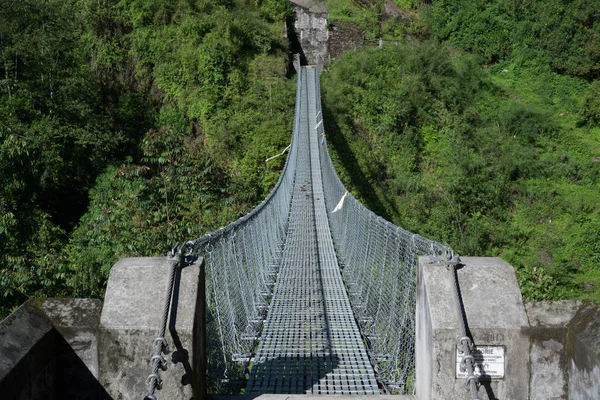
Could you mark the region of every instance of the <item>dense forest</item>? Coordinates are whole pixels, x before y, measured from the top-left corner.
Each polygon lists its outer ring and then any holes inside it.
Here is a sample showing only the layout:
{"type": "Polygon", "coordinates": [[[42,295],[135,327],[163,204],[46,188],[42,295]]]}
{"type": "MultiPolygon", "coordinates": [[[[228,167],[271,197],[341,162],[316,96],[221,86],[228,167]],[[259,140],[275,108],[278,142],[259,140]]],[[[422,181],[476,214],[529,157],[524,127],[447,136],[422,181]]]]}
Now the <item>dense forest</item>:
{"type": "MultiPolygon", "coordinates": [[[[285,159],[263,162],[289,145],[293,117],[295,80],[284,22],[294,16],[287,0],[0,0],[0,319],[29,297],[72,296],[102,297],[110,266],[121,256],[162,255],[175,243],[201,235],[233,220],[260,202],[276,181],[285,159]]],[[[367,42],[382,36],[384,49],[366,45],[335,59],[323,76],[323,104],[330,150],[343,180],[354,194],[373,210],[409,230],[452,245],[462,255],[500,256],[515,266],[526,299],[590,298],[600,302],[600,19],[600,4],[584,1],[468,0],[327,0],[331,24],[352,26],[363,31],[367,42]]]]}
{"type": "Polygon", "coordinates": [[[289,144],[293,115],[295,85],[288,77],[288,48],[283,21],[291,15],[288,2],[275,0],[230,1],[116,0],[0,0],[0,299],[0,316],[4,316],[29,297],[72,296],[102,296],[110,266],[121,256],[162,255],[177,243],[215,229],[238,217],[264,198],[277,179],[285,159],[274,160],[267,165],[263,161],[289,144]]]}

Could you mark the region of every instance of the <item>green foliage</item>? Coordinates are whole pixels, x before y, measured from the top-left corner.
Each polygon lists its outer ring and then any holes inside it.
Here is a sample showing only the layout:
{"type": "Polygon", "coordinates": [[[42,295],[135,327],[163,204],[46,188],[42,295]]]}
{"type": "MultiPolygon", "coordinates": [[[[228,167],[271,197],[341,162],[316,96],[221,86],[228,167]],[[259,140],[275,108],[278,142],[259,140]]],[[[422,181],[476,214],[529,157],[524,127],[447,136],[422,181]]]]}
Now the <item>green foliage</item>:
{"type": "Polygon", "coordinates": [[[30,296],[102,296],[110,267],[120,256],[161,255],[177,242],[194,238],[228,223],[262,200],[276,181],[283,162],[277,159],[266,165],[264,160],[289,145],[293,107],[293,83],[287,79],[287,45],[281,34],[284,19],[291,14],[287,0],[212,1],[194,2],[185,1],[111,0],[102,2],[70,0],[57,2],[5,2],[0,4],[0,143],[0,273],[1,317],[30,296]]]}
{"type": "Polygon", "coordinates": [[[580,122],[585,123],[596,124],[600,124],[600,80],[595,80],[589,87],[583,95],[582,104],[580,112],[580,122]]]}
{"type": "Polygon", "coordinates": [[[394,3],[400,7],[402,7],[408,9],[417,8],[415,7],[419,6],[419,0],[394,0],[394,3]]]}
{"type": "Polygon", "coordinates": [[[542,267],[525,267],[517,270],[518,278],[520,285],[522,295],[530,301],[537,301],[550,300],[556,297],[556,292],[558,288],[558,281],[546,273],[542,267]]]}
{"type": "Polygon", "coordinates": [[[592,298],[599,302],[598,276],[595,259],[598,180],[599,103],[599,54],[598,49],[599,9],[597,3],[581,1],[438,1],[420,5],[400,1],[399,6],[420,8],[423,24],[411,23],[412,34],[392,21],[383,21],[380,32],[401,36],[423,37],[428,33],[445,48],[432,51],[425,46],[349,55],[334,66],[324,86],[327,95],[324,103],[332,147],[344,180],[369,207],[409,229],[453,244],[462,254],[501,255],[516,266],[524,295],[529,299],[592,298]],[[476,54],[480,61],[460,55],[456,49],[476,54]],[[476,64],[487,63],[485,74],[476,64]]]}
{"type": "MultiPolygon", "coordinates": [[[[446,47],[423,44],[346,54],[323,78],[325,119],[332,156],[347,187],[369,207],[407,229],[452,245],[460,254],[501,256],[516,267],[524,296],[531,299],[589,298],[600,301],[597,261],[600,174],[593,161],[597,155],[598,131],[578,127],[581,92],[596,90],[581,79],[561,76],[547,69],[502,63],[483,71],[474,56],[452,53],[446,47]]],[[[584,104],[594,104],[591,95],[584,100],[584,104]]]]}
{"type": "MultiPolygon", "coordinates": [[[[161,255],[174,244],[227,224],[263,199],[276,181],[285,158],[263,161],[289,145],[293,107],[293,82],[287,79],[287,44],[282,35],[282,21],[292,15],[289,3],[283,0],[185,1],[126,0],[0,1],[0,218],[0,316],[32,296],[102,296],[110,266],[121,256],[161,255]]],[[[496,0],[418,2],[396,0],[410,21],[387,17],[383,1],[349,2],[329,0],[330,19],[362,28],[368,40],[383,37],[392,40],[431,35],[443,44],[424,43],[346,54],[325,77],[323,103],[332,155],[347,186],[372,209],[404,227],[452,245],[464,255],[500,255],[516,266],[524,295],[531,299],[590,298],[600,302],[600,275],[597,270],[600,232],[598,151],[600,115],[600,5],[582,0],[539,2],[496,0]],[[422,19],[410,11],[425,7],[422,19]],[[456,48],[475,55],[457,54],[456,48]]]]}
{"type": "Polygon", "coordinates": [[[528,48],[539,47],[547,58],[550,65],[556,70],[566,74],[591,78],[600,76],[600,3],[581,0],[572,0],[567,2],[560,0],[541,2],[519,2],[515,10],[515,15],[520,22],[516,33],[515,44],[528,48]]]}
{"type": "Polygon", "coordinates": [[[406,37],[417,38],[422,38],[426,30],[422,23],[416,10],[420,9],[420,2],[416,0],[396,0],[392,1],[378,0],[327,0],[328,23],[332,26],[348,26],[362,31],[365,45],[377,45],[379,38],[391,44],[397,41],[403,41],[406,37]]]}
{"type": "Polygon", "coordinates": [[[199,138],[190,135],[190,125],[184,116],[169,108],[163,108],[159,120],[160,129],[148,132],[143,142],[144,156],[141,165],[126,164],[116,168],[110,168],[100,176],[96,185],[90,193],[91,202],[88,210],[73,233],[67,251],[70,271],[68,282],[78,296],[101,296],[111,266],[120,256],[159,255],[166,253],[170,246],[184,239],[199,236],[203,229],[214,229],[236,215],[235,211],[228,214],[223,208],[215,209],[226,201],[228,181],[223,171],[216,167],[202,147],[199,138]]]}
{"type": "Polygon", "coordinates": [[[525,60],[536,59],[548,64],[557,72],[589,78],[600,77],[600,4],[583,0],[564,0],[537,1],[513,0],[461,0],[457,1],[441,0],[434,2],[429,8],[427,16],[431,32],[436,39],[448,41],[452,46],[481,55],[486,62],[495,62],[515,57],[525,60]]]}
{"type": "Polygon", "coordinates": [[[0,221],[0,266],[0,316],[5,316],[30,297],[46,297],[50,295],[59,296],[68,293],[64,283],[66,275],[59,263],[58,252],[64,244],[64,231],[53,224],[47,214],[37,211],[25,221],[18,221],[15,214],[3,211],[0,221]]]}
{"type": "Polygon", "coordinates": [[[434,2],[428,16],[431,22],[433,35],[440,39],[446,40],[454,46],[480,55],[487,61],[496,61],[510,56],[512,52],[511,32],[514,28],[514,23],[510,18],[506,18],[508,10],[504,1],[458,1],[443,0],[434,2]]]}
{"type": "Polygon", "coordinates": [[[367,1],[326,0],[329,20],[334,23],[345,23],[359,26],[365,33],[366,39],[374,39],[379,37],[380,33],[380,28],[379,26],[381,7],[383,3],[379,0],[367,1]]]}
{"type": "Polygon", "coordinates": [[[86,208],[87,194],[99,172],[108,164],[135,150],[135,143],[147,123],[149,112],[140,94],[123,91],[117,96],[106,96],[106,87],[90,67],[82,38],[86,30],[86,21],[77,1],[27,1],[15,2],[3,1],[0,5],[0,62],[3,68],[0,76],[0,212],[3,216],[0,229],[0,266],[1,274],[0,285],[2,315],[29,296],[63,295],[69,291],[64,286],[65,274],[61,266],[60,251],[68,239],[67,235],[86,208]]]}
{"type": "Polygon", "coordinates": [[[288,145],[293,101],[293,84],[285,79],[285,44],[276,39],[278,32],[268,21],[282,22],[289,9],[285,2],[263,1],[256,10],[242,2],[232,5],[216,3],[191,4],[187,2],[173,4],[138,1],[129,3],[120,2],[117,9],[128,19],[126,32],[132,47],[138,80],[153,82],[151,90],[160,93],[160,109],[152,129],[147,131],[140,144],[143,158],[109,169],[101,175],[90,195],[90,206],[72,235],[66,251],[70,273],[68,282],[77,295],[101,296],[110,267],[119,256],[162,255],[175,243],[197,237],[232,221],[261,200],[275,183],[281,163],[266,169],[264,159],[288,145]]]}

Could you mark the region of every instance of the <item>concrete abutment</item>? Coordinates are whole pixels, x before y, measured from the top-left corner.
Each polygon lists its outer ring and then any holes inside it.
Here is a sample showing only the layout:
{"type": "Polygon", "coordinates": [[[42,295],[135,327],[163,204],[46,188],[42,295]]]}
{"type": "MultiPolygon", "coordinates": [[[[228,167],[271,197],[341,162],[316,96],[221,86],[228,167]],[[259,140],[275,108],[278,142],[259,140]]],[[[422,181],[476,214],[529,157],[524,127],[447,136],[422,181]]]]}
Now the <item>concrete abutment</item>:
{"type": "MultiPolygon", "coordinates": [[[[534,400],[580,399],[585,400],[600,399],[600,309],[592,302],[570,301],[556,301],[523,303],[513,267],[500,258],[464,257],[457,272],[460,291],[469,329],[475,348],[501,352],[503,356],[491,361],[488,368],[493,371],[502,370],[501,377],[482,379],[478,394],[482,400],[494,399],[511,400],[529,399],[534,400]]],[[[430,261],[430,257],[420,257],[417,290],[417,319],[416,348],[417,398],[425,400],[434,399],[469,399],[464,378],[457,378],[457,356],[456,346],[460,336],[458,316],[452,293],[453,282],[445,265],[430,261]]]]}
{"type": "MultiPolygon", "coordinates": [[[[28,302],[0,323],[0,389],[5,399],[140,399],[146,394],[146,379],[150,371],[151,347],[160,321],[167,276],[164,258],[129,258],[121,260],[112,268],[104,306],[97,299],[52,299],[28,302]]],[[[576,301],[522,303],[513,268],[499,258],[465,257],[458,273],[460,289],[470,331],[476,347],[502,347],[504,351],[504,377],[486,382],[479,390],[480,399],[599,399],[600,394],[600,310],[593,303],[576,301]]],[[[445,266],[429,262],[429,257],[419,259],[416,354],[417,364],[417,395],[394,398],[433,399],[469,399],[463,378],[456,378],[456,344],[458,337],[457,315],[451,292],[451,281],[445,266]]],[[[201,296],[200,268],[197,263],[181,269],[171,313],[167,340],[171,346],[166,371],[160,371],[164,387],[155,393],[159,399],[185,399],[200,398],[200,384],[201,358],[196,350],[202,347],[199,300],[201,296]]],[[[287,396],[270,395],[269,400],[285,400],[287,396]]]]}

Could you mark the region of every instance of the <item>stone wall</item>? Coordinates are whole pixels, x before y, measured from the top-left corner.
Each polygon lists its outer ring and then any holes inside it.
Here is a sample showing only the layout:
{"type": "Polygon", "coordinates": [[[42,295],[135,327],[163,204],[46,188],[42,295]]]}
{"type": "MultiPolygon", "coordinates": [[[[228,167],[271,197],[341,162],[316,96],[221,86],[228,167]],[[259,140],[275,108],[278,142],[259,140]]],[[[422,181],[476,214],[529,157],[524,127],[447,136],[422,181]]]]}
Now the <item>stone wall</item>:
{"type": "Polygon", "coordinates": [[[335,59],[348,51],[354,51],[359,50],[364,46],[365,40],[364,33],[360,27],[346,23],[335,23],[330,26],[331,30],[329,36],[329,54],[331,59],[335,59]]]}
{"type": "Polygon", "coordinates": [[[30,300],[3,321],[0,325],[0,391],[2,398],[42,400],[53,399],[86,399],[93,400],[110,398],[97,381],[98,364],[97,359],[98,350],[96,337],[101,305],[100,300],[84,299],[49,299],[41,302],[30,300]]]}
{"type": "Polygon", "coordinates": [[[329,33],[327,23],[327,11],[324,3],[311,0],[292,0],[295,17],[294,22],[294,28],[295,38],[290,38],[290,40],[298,42],[301,48],[301,56],[303,64],[316,65],[317,61],[317,57],[321,57],[323,62],[327,63],[329,58],[328,51],[328,43],[329,33]]]}

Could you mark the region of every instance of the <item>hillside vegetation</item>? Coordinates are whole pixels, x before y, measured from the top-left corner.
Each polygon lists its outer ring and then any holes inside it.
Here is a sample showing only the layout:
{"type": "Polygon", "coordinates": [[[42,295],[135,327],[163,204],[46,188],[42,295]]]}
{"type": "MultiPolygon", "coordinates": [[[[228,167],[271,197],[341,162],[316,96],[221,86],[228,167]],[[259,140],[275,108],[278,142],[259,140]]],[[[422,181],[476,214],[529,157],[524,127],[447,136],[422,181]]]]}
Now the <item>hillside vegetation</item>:
{"type": "Polygon", "coordinates": [[[404,228],[452,245],[461,255],[500,256],[515,266],[523,294],[529,300],[579,298],[589,298],[600,302],[600,134],[599,69],[600,7],[589,2],[463,1],[445,1],[413,6],[421,20],[411,23],[423,26],[423,34],[428,40],[349,53],[334,63],[323,79],[324,104],[330,144],[343,180],[366,205],[404,228]]]}
{"type": "Polygon", "coordinates": [[[0,257],[0,319],[29,297],[102,296],[110,266],[121,256],[162,255],[179,241],[197,237],[231,221],[262,200],[276,181],[284,160],[279,158],[266,165],[264,160],[289,145],[295,95],[293,82],[287,78],[288,45],[284,37],[283,22],[291,13],[285,0],[188,1],[140,0],[26,0],[20,1],[0,0],[0,257]]]}
{"type": "MultiPolygon", "coordinates": [[[[293,16],[287,0],[21,0],[0,0],[0,319],[29,297],[68,296],[102,297],[110,266],[121,256],[162,255],[179,241],[193,238],[234,220],[260,202],[276,181],[285,159],[263,162],[289,145],[295,96],[283,21],[293,16]]],[[[331,26],[342,23],[364,31],[366,45],[384,37],[384,49],[366,48],[337,59],[323,77],[323,101],[328,141],[343,181],[366,205],[402,227],[452,245],[462,255],[502,256],[516,267],[523,294],[529,299],[589,298],[600,302],[600,79],[600,7],[597,2],[502,0],[328,0],[331,26]]]]}

